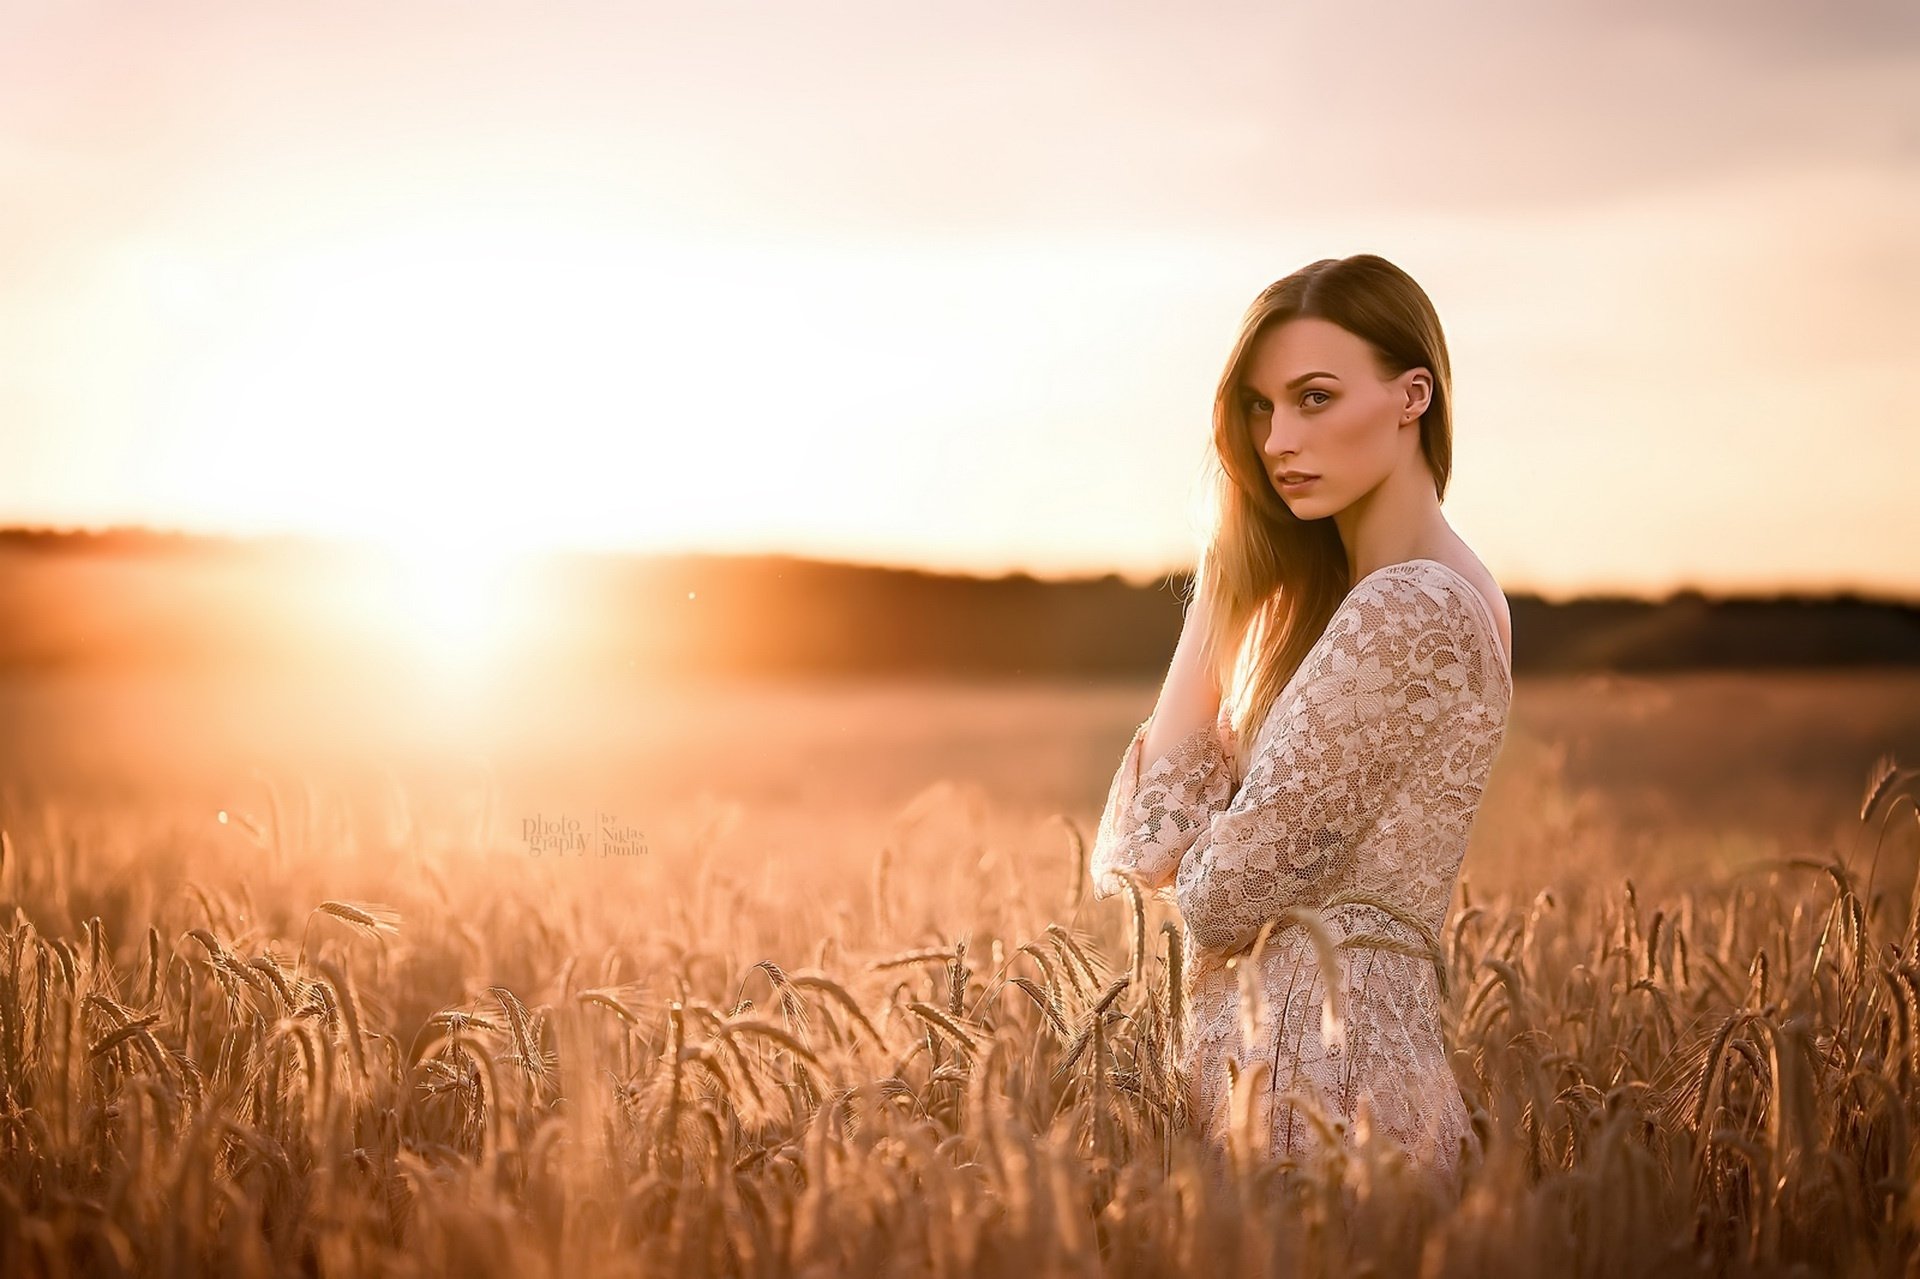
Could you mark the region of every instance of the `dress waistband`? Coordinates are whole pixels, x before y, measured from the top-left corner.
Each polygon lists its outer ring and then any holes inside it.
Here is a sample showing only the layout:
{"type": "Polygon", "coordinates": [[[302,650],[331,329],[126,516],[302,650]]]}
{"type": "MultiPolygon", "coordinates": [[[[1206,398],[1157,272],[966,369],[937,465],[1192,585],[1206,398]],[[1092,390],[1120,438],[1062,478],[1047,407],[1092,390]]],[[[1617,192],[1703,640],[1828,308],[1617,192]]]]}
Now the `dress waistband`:
{"type": "MultiPolygon", "coordinates": [[[[1411,942],[1383,931],[1347,932],[1335,944],[1338,949],[1369,949],[1395,952],[1429,960],[1434,969],[1442,998],[1449,994],[1449,982],[1445,958],[1437,936],[1427,924],[1397,904],[1365,890],[1350,889],[1331,895],[1319,908],[1296,908],[1325,920],[1330,916],[1356,908],[1370,909],[1384,915],[1389,921],[1401,924],[1414,933],[1419,940],[1411,942]]],[[[1299,924],[1298,918],[1281,924],[1274,931],[1299,924]]]]}

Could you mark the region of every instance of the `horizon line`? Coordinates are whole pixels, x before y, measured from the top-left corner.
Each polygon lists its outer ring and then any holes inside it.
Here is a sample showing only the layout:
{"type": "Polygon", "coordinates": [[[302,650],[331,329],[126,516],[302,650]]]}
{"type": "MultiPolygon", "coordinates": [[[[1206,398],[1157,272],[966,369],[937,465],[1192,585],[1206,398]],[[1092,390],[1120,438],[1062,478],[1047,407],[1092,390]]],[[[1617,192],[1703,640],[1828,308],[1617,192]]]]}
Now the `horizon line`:
{"type": "MultiPolygon", "coordinates": [[[[1135,589],[1164,589],[1171,579],[1190,577],[1197,564],[1131,571],[1119,568],[1045,571],[1024,567],[971,570],[910,561],[865,559],[785,549],[740,550],[691,547],[594,547],[556,545],[523,547],[485,547],[489,553],[528,559],[701,560],[724,561],[785,560],[814,565],[984,582],[1024,580],[1063,586],[1116,579],[1135,589]]],[[[14,541],[24,538],[133,538],[162,542],[265,546],[278,545],[365,552],[405,545],[391,536],[303,530],[246,531],[193,529],[132,523],[92,524],[0,523],[0,539],[14,541]]],[[[1690,583],[1673,587],[1661,595],[1614,587],[1547,594],[1535,588],[1500,588],[1509,599],[1526,598],[1550,604],[1626,600],[1655,604],[1667,604],[1678,598],[1727,601],[1746,599],[1855,600],[1920,608],[1920,596],[1855,586],[1712,590],[1690,583]]]]}

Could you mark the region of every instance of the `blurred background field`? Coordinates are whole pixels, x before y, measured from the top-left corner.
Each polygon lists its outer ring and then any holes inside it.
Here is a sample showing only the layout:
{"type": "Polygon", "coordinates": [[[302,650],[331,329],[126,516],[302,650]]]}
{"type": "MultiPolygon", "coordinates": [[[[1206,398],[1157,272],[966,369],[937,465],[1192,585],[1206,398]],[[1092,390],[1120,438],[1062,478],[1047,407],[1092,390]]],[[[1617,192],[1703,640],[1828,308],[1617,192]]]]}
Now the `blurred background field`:
{"type": "MultiPolygon", "coordinates": [[[[810,831],[848,859],[871,858],[915,798],[987,814],[1009,834],[1061,813],[1083,821],[1096,810],[1130,728],[1148,713],[1180,623],[1182,578],[986,579],[779,558],[511,557],[341,549],[323,544],[15,533],[0,554],[0,778],[72,800],[76,809],[205,824],[220,810],[258,807],[257,780],[301,791],[371,834],[405,820],[449,830],[474,851],[509,847],[540,813],[611,814],[654,835],[655,861],[685,842],[672,833],[690,809],[726,830],[719,845],[758,856],[810,831]]],[[[1576,834],[1603,830],[1609,857],[1644,875],[1766,856],[1815,854],[1847,837],[1868,768],[1882,752],[1920,758],[1920,608],[1860,597],[1551,601],[1520,592],[1512,598],[1517,693],[1507,741],[1475,832],[1470,873],[1497,874],[1546,804],[1576,834]]],[[[828,864],[810,844],[808,871],[828,864]]]]}
{"type": "MultiPolygon", "coordinates": [[[[498,869],[508,892],[643,885],[652,903],[672,898],[700,868],[849,902],[891,846],[901,871],[1065,899],[1074,869],[1061,816],[1089,831],[1131,727],[1149,712],[1180,620],[1179,579],[987,580],[780,559],[476,559],[349,552],[320,544],[37,535],[0,551],[0,794],[19,855],[57,857],[63,839],[100,836],[138,844],[163,826],[187,848],[245,849],[279,803],[278,853],[330,896],[394,894],[392,849],[430,838],[453,866],[498,869]],[[574,820],[589,832],[608,825],[646,846],[622,866],[596,855],[536,857],[529,842],[542,823],[574,820]]],[[[1920,760],[1920,663],[1916,610],[1893,602],[1783,600],[1759,615],[1709,620],[1705,601],[1615,602],[1611,614],[1523,595],[1513,601],[1517,674],[1513,716],[1463,872],[1487,892],[1589,882],[1687,883],[1771,859],[1853,854],[1864,779],[1881,754],[1920,760]]]]}
{"type": "MultiPolygon", "coordinates": [[[[55,800],[65,822],[97,827],[170,820],[196,839],[234,838],[217,813],[263,815],[268,781],[339,834],[375,839],[414,826],[438,831],[461,856],[523,852],[528,821],[608,815],[648,836],[648,873],[681,874],[696,832],[707,856],[825,887],[865,872],[913,814],[937,810],[1018,859],[1033,882],[1057,881],[1066,871],[1057,836],[1041,830],[1054,813],[1090,825],[1132,726],[1151,710],[1157,682],[825,677],[695,678],[670,684],[434,691],[350,688],[238,675],[85,671],[0,672],[0,779],[16,804],[33,794],[55,800]]],[[[1852,845],[1867,769],[1883,751],[1920,760],[1920,670],[1521,677],[1506,745],[1476,824],[1465,872],[1474,882],[1505,882],[1513,871],[1548,882],[1607,870],[1650,880],[1709,872],[1767,857],[1820,856],[1852,845]],[[1539,846],[1548,819],[1565,842],[1539,846]]],[[[552,868],[530,857],[522,872],[530,886],[552,868]]],[[[33,850],[33,828],[14,819],[15,843],[33,850]]]]}

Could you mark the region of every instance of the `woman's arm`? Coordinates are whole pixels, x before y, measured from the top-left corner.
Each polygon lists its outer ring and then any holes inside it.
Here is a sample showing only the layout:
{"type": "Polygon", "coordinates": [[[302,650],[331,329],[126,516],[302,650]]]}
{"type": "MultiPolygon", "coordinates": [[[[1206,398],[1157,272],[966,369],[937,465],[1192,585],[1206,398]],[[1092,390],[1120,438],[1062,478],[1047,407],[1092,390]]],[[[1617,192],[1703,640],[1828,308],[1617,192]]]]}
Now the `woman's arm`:
{"type": "Polygon", "coordinates": [[[1357,850],[1401,788],[1406,768],[1420,765],[1431,740],[1458,730],[1455,716],[1473,700],[1469,685],[1476,644],[1459,599],[1443,604],[1417,583],[1388,575],[1366,582],[1343,601],[1294,683],[1279,724],[1250,765],[1238,795],[1210,816],[1177,869],[1175,901],[1198,948],[1235,954],[1253,942],[1263,924],[1293,905],[1316,906],[1341,886],[1393,889],[1393,884],[1368,884],[1357,850]]]}
{"type": "Polygon", "coordinates": [[[1219,688],[1207,660],[1204,578],[1202,574],[1153,713],[1136,728],[1112,781],[1091,852],[1091,877],[1096,899],[1121,891],[1120,873],[1133,873],[1147,892],[1170,887],[1181,858],[1212,814],[1222,811],[1232,797],[1232,778],[1227,746],[1231,732],[1221,712],[1219,688]]]}
{"type": "Polygon", "coordinates": [[[1183,628],[1157,701],[1147,723],[1150,727],[1142,743],[1143,759],[1157,759],[1201,727],[1213,725],[1220,712],[1221,694],[1207,658],[1209,613],[1205,596],[1205,576],[1196,576],[1196,593],[1186,612],[1183,628]]]}

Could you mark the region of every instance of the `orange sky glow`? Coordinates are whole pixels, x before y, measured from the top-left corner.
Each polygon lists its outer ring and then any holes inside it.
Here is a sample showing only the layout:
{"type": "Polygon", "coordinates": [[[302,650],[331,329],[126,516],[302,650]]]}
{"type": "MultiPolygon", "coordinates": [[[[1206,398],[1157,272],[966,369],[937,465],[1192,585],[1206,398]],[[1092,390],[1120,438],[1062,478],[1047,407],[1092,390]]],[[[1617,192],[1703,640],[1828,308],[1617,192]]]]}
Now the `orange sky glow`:
{"type": "Polygon", "coordinates": [[[1377,251],[1411,271],[1435,300],[1453,347],[1457,453],[1448,517],[1511,591],[1857,588],[1920,596],[1920,404],[1911,391],[1920,339],[1920,9],[1883,3],[1400,7],[1300,15],[1256,5],[546,4],[64,5],[0,3],[0,523],[305,532],[392,540],[448,559],[539,548],[772,551],[980,572],[1151,574],[1192,563],[1212,389],[1243,307],[1264,284],[1317,257],[1377,251]]]}

